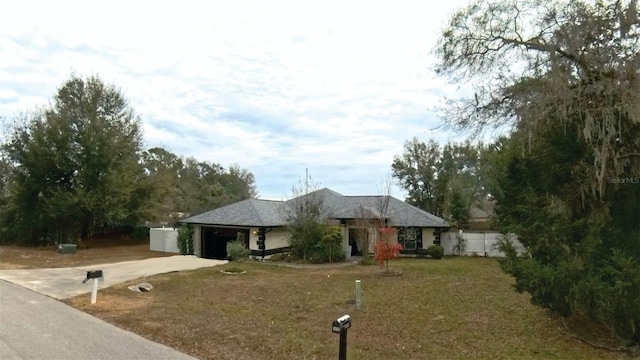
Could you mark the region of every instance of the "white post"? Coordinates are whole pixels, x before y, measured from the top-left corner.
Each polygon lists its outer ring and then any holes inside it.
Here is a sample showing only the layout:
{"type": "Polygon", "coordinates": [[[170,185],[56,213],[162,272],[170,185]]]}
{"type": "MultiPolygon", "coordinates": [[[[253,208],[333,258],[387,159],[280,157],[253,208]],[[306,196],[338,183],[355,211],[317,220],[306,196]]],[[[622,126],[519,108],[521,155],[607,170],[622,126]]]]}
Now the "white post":
{"type": "Polygon", "coordinates": [[[98,278],[94,278],[93,281],[93,286],[91,296],[91,304],[96,304],[98,285],[98,278]]]}
{"type": "Polygon", "coordinates": [[[356,308],[357,310],[361,310],[362,308],[362,293],[361,280],[357,280],[355,281],[356,289],[356,308]]]}
{"type": "Polygon", "coordinates": [[[488,254],[486,248],[487,242],[486,237],[486,233],[483,233],[484,245],[484,256],[487,257],[488,257],[488,254]]]}

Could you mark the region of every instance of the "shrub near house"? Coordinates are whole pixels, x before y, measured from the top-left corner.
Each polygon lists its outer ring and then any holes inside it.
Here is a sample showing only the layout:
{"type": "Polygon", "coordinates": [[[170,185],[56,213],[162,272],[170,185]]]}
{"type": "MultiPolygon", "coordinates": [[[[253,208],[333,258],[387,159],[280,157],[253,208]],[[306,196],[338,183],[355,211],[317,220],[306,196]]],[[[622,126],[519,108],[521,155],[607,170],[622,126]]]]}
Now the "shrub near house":
{"type": "Polygon", "coordinates": [[[427,256],[429,256],[434,259],[442,259],[444,255],[444,249],[442,246],[438,245],[431,245],[425,251],[427,256]]]}
{"type": "Polygon", "coordinates": [[[191,255],[194,253],[193,248],[193,240],[192,231],[188,224],[182,224],[178,232],[177,240],[179,249],[181,255],[191,255]]]}
{"type": "Polygon", "coordinates": [[[342,244],[342,237],[339,226],[320,224],[315,224],[307,229],[300,229],[291,235],[291,252],[296,258],[315,263],[328,263],[337,262],[345,260],[345,253],[342,244]],[[301,237],[306,236],[306,238],[301,237]]]}
{"type": "Polygon", "coordinates": [[[316,248],[315,255],[318,258],[319,262],[337,262],[345,260],[346,255],[342,246],[342,237],[339,226],[329,225],[324,225],[322,237],[320,242],[316,248]]]}
{"type": "Polygon", "coordinates": [[[250,252],[246,247],[243,241],[236,240],[227,244],[227,249],[228,257],[230,261],[238,261],[243,260],[249,258],[250,252]]]}

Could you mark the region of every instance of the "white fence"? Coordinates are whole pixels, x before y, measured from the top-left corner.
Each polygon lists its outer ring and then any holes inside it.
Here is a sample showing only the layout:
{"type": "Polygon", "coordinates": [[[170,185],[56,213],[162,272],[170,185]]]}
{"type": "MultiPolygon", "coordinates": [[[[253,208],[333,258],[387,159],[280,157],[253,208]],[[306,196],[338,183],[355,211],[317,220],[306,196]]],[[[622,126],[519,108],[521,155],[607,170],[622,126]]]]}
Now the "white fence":
{"type": "MultiPolygon", "coordinates": [[[[493,257],[503,257],[504,253],[500,252],[497,248],[498,238],[504,235],[502,234],[495,232],[465,232],[461,233],[453,232],[446,232],[440,234],[441,245],[443,246],[445,255],[456,255],[471,256],[475,255],[493,257]],[[462,250],[460,253],[456,247],[460,235],[463,240],[462,250]]],[[[517,239],[516,235],[511,235],[511,239],[520,254],[525,251],[524,247],[517,239]]]]}
{"type": "Polygon", "coordinates": [[[172,228],[151,228],[150,231],[150,250],[155,251],[175,253],[180,253],[177,242],[178,231],[172,228]]]}

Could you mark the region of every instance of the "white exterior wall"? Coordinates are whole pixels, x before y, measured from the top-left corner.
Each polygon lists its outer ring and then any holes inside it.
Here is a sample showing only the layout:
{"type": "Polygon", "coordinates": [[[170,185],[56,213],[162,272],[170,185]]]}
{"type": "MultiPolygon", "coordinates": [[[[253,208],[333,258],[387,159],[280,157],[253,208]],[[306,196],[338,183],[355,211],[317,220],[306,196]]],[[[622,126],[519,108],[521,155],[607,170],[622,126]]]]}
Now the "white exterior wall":
{"type": "Polygon", "coordinates": [[[192,227],[193,235],[192,233],[194,252],[195,256],[200,257],[202,256],[201,247],[201,237],[202,227],[199,225],[193,225],[192,227]]]}
{"type": "Polygon", "coordinates": [[[434,245],[435,237],[434,233],[435,229],[433,228],[422,228],[422,248],[425,249],[432,245],[434,245]]]}
{"type": "Polygon", "coordinates": [[[177,239],[178,231],[172,228],[151,228],[150,231],[150,250],[155,251],[175,253],[180,253],[179,248],[177,243],[177,239]]]}
{"type": "MultiPolygon", "coordinates": [[[[290,246],[289,241],[289,233],[287,229],[283,227],[272,228],[272,229],[266,233],[265,248],[267,250],[276,249],[290,246]]],[[[257,231],[258,233],[258,228],[250,228],[249,250],[258,250],[257,242],[258,238],[257,231]]]]}

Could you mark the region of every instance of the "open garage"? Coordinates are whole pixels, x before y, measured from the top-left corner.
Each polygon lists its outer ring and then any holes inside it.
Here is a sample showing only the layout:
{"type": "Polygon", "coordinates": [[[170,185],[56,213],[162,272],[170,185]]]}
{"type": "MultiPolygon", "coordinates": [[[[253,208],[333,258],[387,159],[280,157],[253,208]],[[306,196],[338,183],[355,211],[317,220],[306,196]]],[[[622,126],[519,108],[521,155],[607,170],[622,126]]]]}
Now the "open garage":
{"type": "Polygon", "coordinates": [[[249,228],[210,227],[203,226],[201,229],[201,257],[211,259],[227,259],[227,243],[239,240],[244,242],[246,247],[249,247],[249,228]]]}

